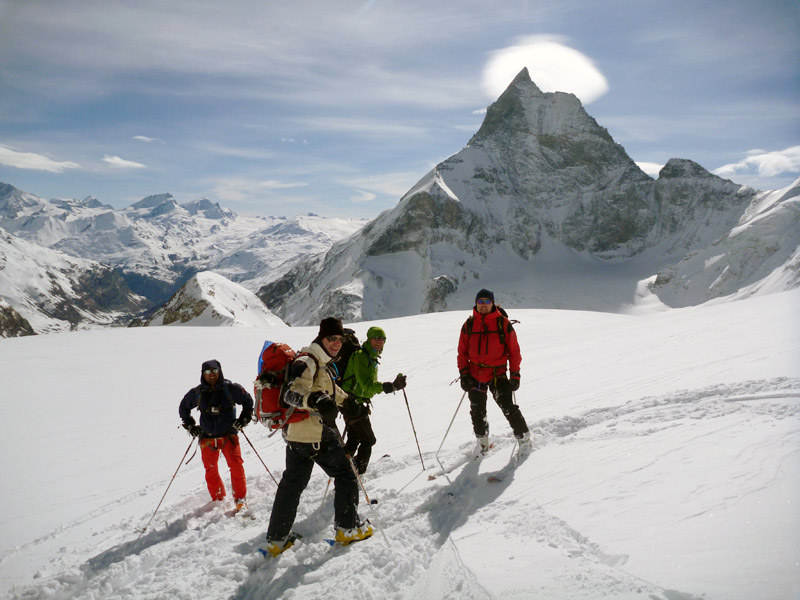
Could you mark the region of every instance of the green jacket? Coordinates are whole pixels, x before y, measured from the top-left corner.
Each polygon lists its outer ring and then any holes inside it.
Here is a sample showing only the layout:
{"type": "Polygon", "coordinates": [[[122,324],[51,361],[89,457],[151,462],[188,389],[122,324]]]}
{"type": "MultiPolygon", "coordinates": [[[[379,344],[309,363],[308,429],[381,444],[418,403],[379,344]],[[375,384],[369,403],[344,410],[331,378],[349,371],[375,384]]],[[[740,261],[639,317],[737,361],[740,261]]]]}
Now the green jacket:
{"type": "Polygon", "coordinates": [[[375,395],[382,392],[382,383],[377,380],[377,372],[380,356],[367,340],[362,344],[361,348],[353,353],[349,360],[343,377],[339,385],[362,404],[366,403],[375,395]]]}

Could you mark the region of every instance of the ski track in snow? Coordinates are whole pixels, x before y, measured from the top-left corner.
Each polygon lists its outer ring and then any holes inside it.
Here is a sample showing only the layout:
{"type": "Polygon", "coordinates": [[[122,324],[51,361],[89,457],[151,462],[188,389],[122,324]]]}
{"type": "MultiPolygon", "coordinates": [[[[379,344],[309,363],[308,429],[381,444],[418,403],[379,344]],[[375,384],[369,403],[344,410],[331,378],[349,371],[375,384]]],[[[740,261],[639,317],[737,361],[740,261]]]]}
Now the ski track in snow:
{"type": "MultiPolygon", "coordinates": [[[[65,548],[49,565],[53,576],[38,575],[32,585],[10,591],[13,600],[68,599],[164,599],[230,598],[241,600],[261,598],[306,599],[316,598],[485,600],[498,597],[476,571],[475,562],[462,557],[463,548],[481,543],[482,533],[467,524],[474,519],[517,544],[535,545],[535,564],[517,564],[513,567],[548,571],[551,580],[536,578],[527,589],[504,589],[502,599],[555,598],[568,586],[575,599],[701,600],[701,592],[669,590],[626,571],[627,554],[611,554],[532,499],[527,500],[525,521],[509,519],[524,509],[505,510],[507,491],[513,489],[515,470],[537,460],[538,451],[555,444],[565,445],[622,436],[646,436],[700,419],[707,420],[743,413],[778,420],[797,417],[800,412],[800,379],[778,378],[772,380],[713,386],[656,397],[645,397],[622,405],[591,410],[583,414],[529,423],[534,451],[516,465],[516,444],[510,434],[493,436],[495,446],[484,460],[468,460],[472,447],[467,445],[440,455],[447,477],[436,464],[434,452],[422,453],[428,469],[421,471],[418,455],[374,458],[364,484],[370,496],[379,500],[376,520],[362,498],[359,511],[376,525],[374,538],[347,548],[329,547],[323,540],[331,535],[333,486],[322,504],[327,478],[317,469],[302,499],[294,529],[305,535],[292,549],[275,559],[264,559],[256,550],[263,546],[275,485],[266,473],[247,475],[254,520],[225,516],[231,502],[207,503],[205,489],[163,506],[147,532],[136,534],[151,514],[131,518],[94,535],[84,548],[65,548]],[[385,475],[394,475],[396,481],[407,475],[407,485],[388,488],[381,484],[385,475]],[[368,589],[359,582],[365,574],[373,584],[368,589]],[[502,477],[502,481],[487,484],[488,475],[502,477]],[[389,546],[377,529],[383,525],[389,546]],[[185,581],[193,581],[194,588],[186,589],[185,581]],[[359,573],[360,577],[347,578],[347,573],[359,573]]],[[[60,528],[66,531],[94,518],[92,514],[60,528]]],[[[59,535],[58,530],[27,545],[32,546],[59,535]]],[[[126,503],[124,498],[108,505],[104,510],[126,503]]]]}

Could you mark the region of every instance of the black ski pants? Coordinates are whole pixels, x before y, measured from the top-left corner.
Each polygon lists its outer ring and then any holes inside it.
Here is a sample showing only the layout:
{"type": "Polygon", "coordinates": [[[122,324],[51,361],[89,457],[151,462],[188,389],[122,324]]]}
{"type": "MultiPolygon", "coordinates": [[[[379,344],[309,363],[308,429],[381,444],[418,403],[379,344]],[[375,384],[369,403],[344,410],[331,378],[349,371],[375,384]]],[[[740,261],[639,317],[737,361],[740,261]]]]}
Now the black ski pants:
{"type": "Polygon", "coordinates": [[[470,413],[474,432],[477,437],[489,436],[489,425],[487,419],[487,389],[492,392],[495,401],[502,411],[513,431],[515,437],[520,437],[529,430],[525,420],[518,405],[514,403],[512,393],[508,379],[503,376],[488,383],[479,383],[477,387],[471,389],[468,394],[470,402],[470,413]]]}
{"type": "Polygon", "coordinates": [[[368,409],[366,409],[362,415],[352,419],[345,417],[347,440],[345,446],[345,450],[353,459],[357,467],[359,474],[365,473],[372,453],[372,449],[376,442],[376,438],[372,428],[368,409]]]}
{"type": "Polygon", "coordinates": [[[296,515],[301,495],[308,485],[314,464],[318,464],[330,478],[334,479],[334,495],[335,525],[344,528],[352,528],[358,526],[358,482],[350,464],[338,441],[326,441],[319,444],[288,442],[286,449],[286,467],[279,484],[274,501],[267,533],[267,540],[282,540],[290,534],[296,515]]]}

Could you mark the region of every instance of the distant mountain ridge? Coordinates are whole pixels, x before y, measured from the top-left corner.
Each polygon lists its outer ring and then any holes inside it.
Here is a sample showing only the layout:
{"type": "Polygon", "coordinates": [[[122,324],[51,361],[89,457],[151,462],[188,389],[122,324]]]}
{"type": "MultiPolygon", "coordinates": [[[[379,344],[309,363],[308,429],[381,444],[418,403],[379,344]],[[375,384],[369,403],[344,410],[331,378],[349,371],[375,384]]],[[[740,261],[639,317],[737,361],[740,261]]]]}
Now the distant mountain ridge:
{"type": "MultiPolygon", "coordinates": [[[[0,297],[37,332],[44,332],[125,323],[145,310],[158,308],[195,273],[210,270],[254,290],[278,276],[306,254],[316,254],[329,248],[333,242],[357,231],[367,220],[320,217],[312,214],[294,217],[242,217],[205,198],[179,205],[170,193],[149,196],[123,209],[116,209],[93,198],[45,200],[0,182],[0,261],[29,265],[25,269],[0,272],[0,297]],[[42,286],[37,282],[57,280],[67,273],[69,278],[93,281],[98,293],[103,289],[96,275],[101,272],[114,279],[113,287],[125,301],[116,300],[105,307],[102,301],[109,293],[100,294],[90,313],[53,310],[52,295],[64,296],[67,305],[78,304],[78,293],[87,298],[93,296],[90,288],[77,293],[77,284],[69,291],[60,283],[42,286]],[[25,290],[39,290],[32,295],[25,290]]],[[[22,321],[9,316],[10,324],[22,321]]]]}
{"type": "MultiPolygon", "coordinates": [[[[679,279],[663,275],[693,253],[701,252],[746,223],[748,210],[766,194],[717,177],[689,159],[671,159],[655,180],[645,174],[570,93],[541,93],[524,68],[497,101],[488,108],[483,124],[465,148],[436,166],[405,194],[395,208],[385,212],[355,235],[334,245],[324,256],[310,257],[259,290],[259,296],[290,325],[306,325],[332,313],[350,322],[469,307],[480,287],[497,288],[506,303],[522,307],[549,307],[620,311],[643,295],[641,283],[650,280],[646,293],[656,293],[663,303],[676,302],[678,294],[668,291],[679,279]]],[[[782,241],[768,250],[776,263],[785,263],[796,249],[796,243],[782,241]]],[[[796,224],[781,217],[772,226],[789,233],[796,224]]],[[[679,285],[702,288],[706,284],[695,276],[679,285]]],[[[745,281],[732,276],[725,288],[729,293],[745,281]]],[[[708,299],[709,294],[697,291],[691,297],[708,299]]]]}

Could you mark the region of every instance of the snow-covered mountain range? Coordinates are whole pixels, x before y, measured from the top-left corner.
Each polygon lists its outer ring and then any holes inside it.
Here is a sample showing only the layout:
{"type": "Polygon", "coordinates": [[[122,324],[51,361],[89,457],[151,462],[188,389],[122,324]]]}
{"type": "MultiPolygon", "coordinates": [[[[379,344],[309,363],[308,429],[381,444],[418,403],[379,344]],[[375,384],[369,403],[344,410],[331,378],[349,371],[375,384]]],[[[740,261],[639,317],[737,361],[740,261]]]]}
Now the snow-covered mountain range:
{"type": "MultiPolygon", "coordinates": [[[[367,220],[326,218],[311,214],[294,217],[241,217],[206,198],[181,205],[169,194],[150,196],[119,211],[90,197],[83,200],[43,199],[0,182],[0,296],[8,307],[0,308],[10,324],[27,321],[35,333],[125,323],[144,310],[158,308],[196,272],[211,271],[254,290],[281,275],[305,255],[326,251],[333,243],[361,228],[367,220]],[[118,297],[104,304],[104,297],[112,288],[118,297]],[[82,287],[77,283],[91,279],[92,287],[82,287]],[[90,311],[79,304],[93,304],[90,311]],[[60,300],[66,304],[58,311],[60,300]]],[[[18,335],[29,331],[18,326],[3,329],[3,335],[18,335]]]]}
{"type": "MultiPolygon", "coordinates": [[[[152,312],[166,303],[195,273],[210,272],[234,282],[227,293],[240,297],[236,284],[256,293],[269,311],[291,325],[311,324],[331,314],[351,322],[449,310],[471,305],[478,288],[493,288],[504,306],[586,309],[614,312],[695,305],[719,298],[734,298],[789,289],[800,286],[800,179],[784,190],[761,192],[718,177],[688,159],[671,159],[655,180],[643,172],[571,93],[542,93],[524,69],[489,109],[482,125],[464,149],[437,165],[402,197],[396,207],[369,221],[318,217],[241,217],[206,198],[180,205],[170,194],[153,195],[119,211],[90,197],[83,200],[45,200],[0,183],[0,334],[7,336],[128,323],[134,316],[149,320],[152,312]]],[[[197,281],[173,298],[165,313],[193,314],[197,281]]]]}
{"type": "Polygon", "coordinates": [[[792,288],[800,283],[798,272],[798,192],[800,180],[781,192],[760,192],[717,177],[689,159],[671,159],[655,180],[645,174],[600,125],[588,115],[574,94],[540,92],[524,69],[489,110],[481,127],[464,149],[436,166],[406,193],[394,209],[385,212],[355,235],[334,245],[325,255],[308,258],[259,291],[259,296],[289,324],[309,324],[330,313],[351,321],[393,317],[471,306],[476,291],[483,287],[499,290],[503,303],[519,307],[552,307],[620,311],[654,296],[666,306],[685,306],[729,294],[792,288]]]}

